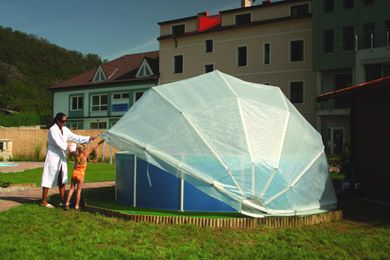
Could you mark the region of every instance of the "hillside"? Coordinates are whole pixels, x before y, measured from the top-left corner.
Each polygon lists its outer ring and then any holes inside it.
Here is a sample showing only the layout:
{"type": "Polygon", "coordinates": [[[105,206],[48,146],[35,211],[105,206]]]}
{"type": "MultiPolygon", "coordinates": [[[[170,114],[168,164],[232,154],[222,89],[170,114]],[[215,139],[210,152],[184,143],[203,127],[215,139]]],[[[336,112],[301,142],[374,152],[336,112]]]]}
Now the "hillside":
{"type": "Polygon", "coordinates": [[[48,86],[62,81],[75,75],[96,67],[101,61],[100,57],[93,54],[83,55],[79,52],[75,51],[70,51],[50,43],[44,39],[0,26],[0,108],[24,112],[31,112],[39,114],[42,118],[51,114],[52,102],[51,92],[47,90],[48,86]]]}

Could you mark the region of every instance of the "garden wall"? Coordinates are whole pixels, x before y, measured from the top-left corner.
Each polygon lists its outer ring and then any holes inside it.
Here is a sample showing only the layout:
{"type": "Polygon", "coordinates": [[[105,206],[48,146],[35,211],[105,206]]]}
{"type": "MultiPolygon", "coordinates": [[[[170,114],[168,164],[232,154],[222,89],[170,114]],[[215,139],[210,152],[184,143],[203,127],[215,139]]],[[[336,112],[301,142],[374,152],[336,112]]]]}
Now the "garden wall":
{"type": "MultiPolygon", "coordinates": [[[[37,158],[38,152],[41,159],[44,159],[46,153],[47,147],[47,139],[48,131],[47,129],[25,128],[12,127],[10,128],[0,128],[0,139],[12,139],[13,145],[12,153],[14,158],[27,158],[33,160],[37,158]]],[[[101,134],[104,130],[74,130],[73,132],[77,134],[91,136],[95,136],[101,134]]],[[[98,158],[102,157],[104,146],[102,145],[96,150],[98,158]]],[[[109,151],[110,145],[107,144],[105,151],[105,158],[109,159],[109,151]]],[[[114,155],[116,151],[115,148],[111,148],[114,155]]]]}

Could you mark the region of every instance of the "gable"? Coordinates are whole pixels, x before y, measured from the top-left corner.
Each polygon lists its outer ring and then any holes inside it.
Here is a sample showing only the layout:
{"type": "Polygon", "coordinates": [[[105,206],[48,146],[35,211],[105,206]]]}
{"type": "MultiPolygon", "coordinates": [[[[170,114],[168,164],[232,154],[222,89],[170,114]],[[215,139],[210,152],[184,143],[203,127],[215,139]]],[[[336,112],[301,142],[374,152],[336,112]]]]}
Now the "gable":
{"type": "Polygon", "coordinates": [[[97,69],[93,78],[92,81],[95,82],[103,81],[107,79],[106,75],[101,65],[99,65],[98,69],[97,69]]]}
{"type": "Polygon", "coordinates": [[[154,73],[149,64],[146,58],[144,58],[137,72],[136,77],[137,78],[149,77],[154,75],[154,73]]]}

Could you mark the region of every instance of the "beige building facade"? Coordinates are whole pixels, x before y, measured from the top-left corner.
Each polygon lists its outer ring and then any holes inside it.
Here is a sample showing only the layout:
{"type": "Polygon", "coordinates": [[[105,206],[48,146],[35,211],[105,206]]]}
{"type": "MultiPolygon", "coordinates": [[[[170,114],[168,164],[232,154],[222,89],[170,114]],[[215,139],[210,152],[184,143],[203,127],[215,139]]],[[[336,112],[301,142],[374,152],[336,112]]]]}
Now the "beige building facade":
{"type": "Polygon", "coordinates": [[[316,91],[316,76],[312,68],[312,23],[310,1],[298,0],[286,0],[281,2],[269,3],[264,3],[260,5],[242,7],[237,9],[222,11],[217,15],[209,16],[206,12],[194,16],[159,23],[160,27],[160,84],[181,80],[202,74],[212,70],[218,70],[250,82],[278,86],[312,125],[316,125],[315,99],[316,91]],[[204,29],[204,21],[214,23],[212,27],[204,29]]]}

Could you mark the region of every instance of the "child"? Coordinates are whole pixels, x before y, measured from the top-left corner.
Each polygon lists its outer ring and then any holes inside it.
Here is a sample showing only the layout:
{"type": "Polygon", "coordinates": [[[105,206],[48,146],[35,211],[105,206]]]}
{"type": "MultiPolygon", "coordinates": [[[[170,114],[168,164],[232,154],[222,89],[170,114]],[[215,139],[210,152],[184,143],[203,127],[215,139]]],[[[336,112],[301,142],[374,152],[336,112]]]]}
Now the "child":
{"type": "MultiPolygon", "coordinates": [[[[79,205],[81,193],[81,190],[83,185],[85,173],[87,165],[87,159],[90,153],[94,150],[101,144],[105,141],[101,140],[97,145],[88,149],[86,149],[84,145],[81,145],[77,146],[75,154],[75,165],[74,170],[72,176],[71,185],[67,198],[65,206],[65,210],[69,210],[69,203],[73,193],[76,186],[77,184],[77,191],[76,198],[75,209],[79,209],[79,205]]],[[[71,150],[71,148],[69,145],[69,150],[71,150]]]]}

